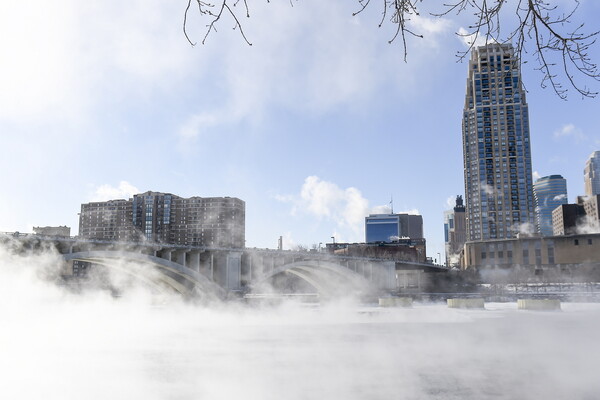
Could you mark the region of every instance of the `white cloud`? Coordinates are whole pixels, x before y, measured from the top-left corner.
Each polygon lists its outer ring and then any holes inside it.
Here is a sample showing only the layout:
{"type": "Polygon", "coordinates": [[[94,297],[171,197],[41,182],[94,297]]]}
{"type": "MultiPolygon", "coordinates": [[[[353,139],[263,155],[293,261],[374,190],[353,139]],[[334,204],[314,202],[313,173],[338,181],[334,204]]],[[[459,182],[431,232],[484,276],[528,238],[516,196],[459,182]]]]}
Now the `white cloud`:
{"type": "Polygon", "coordinates": [[[478,36],[469,33],[471,32],[463,27],[460,27],[457,33],[459,38],[465,45],[469,47],[473,44],[475,48],[476,47],[485,45],[487,41],[485,35],[478,35],[478,36]]]}
{"type": "Polygon", "coordinates": [[[561,194],[556,196],[552,199],[555,201],[565,200],[567,197],[567,195],[565,194],[561,194]]]}
{"type": "MultiPolygon", "coordinates": [[[[451,27],[448,19],[414,16],[411,21],[414,30],[425,35],[425,39],[409,38],[409,64],[403,63],[400,41],[390,45],[377,28],[377,18],[360,15],[352,18],[353,7],[334,2],[296,3],[292,9],[286,2],[266,4],[257,3],[252,5],[251,18],[244,21],[246,35],[253,43],[252,47],[246,46],[241,38],[235,35],[222,46],[220,57],[214,60],[218,70],[214,73],[224,96],[206,105],[199,105],[197,113],[215,116],[208,128],[223,124],[260,123],[273,106],[311,115],[320,115],[339,108],[364,109],[383,86],[391,84],[386,79],[392,79],[392,84],[402,88],[401,94],[412,101],[413,89],[419,93],[423,90],[414,80],[412,71],[432,66],[424,60],[437,56],[430,49],[437,48],[451,27]],[[403,73],[398,72],[398,65],[402,65],[403,73]]],[[[207,40],[223,43],[224,37],[211,34],[207,40]]],[[[181,126],[185,127],[194,116],[184,117],[181,126]]],[[[190,133],[184,129],[178,134],[182,137],[190,133]]]]}
{"type": "Polygon", "coordinates": [[[387,214],[392,212],[391,207],[388,205],[379,205],[371,208],[369,214],[387,214]]]}
{"type": "MultiPolygon", "coordinates": [[[[270,107],[274,105],[312,114],[318,114],[339,106],[364,102],[374,90],[379,78],[373,71],[380,68],[373,42],[372,28],[348,23],[350,19],[343,6],[321,2],[309,5],[301,3],[291,8],[288,3],[252,4],[251,18],[244,21],[246,34],[254,44],[251,48],[243,43],[243,39],[236,34],[225,37],[213,33],[208,38],[209,43],[220,42],[220,56],[215,59],[216,74],[221,90],[225,95],[207,105],[201,105],[198,114],[214,116],[209,127],[226,123],[259,123],[270,107]],[[305,28],[310,26],[319,26],[318,30],[305,28]],[[270,21],[265,24],[258,21],[270,21]]],[[[181,126],[187,126],[196,116],[190,116],[181,126]]],[[[181,129],[180,136],[189,136],[189,130],[181,129]]]]}
{"type": "MultiPolygon", "coordinates": [[[[322,180],[316,176],[309,176],[305,180],[298,195],[276,195],[275,199],[281,202],[292,204],[291,214],[296,216],[303,215],[313,216],[320,221],[332,224],[331,232],[337,241],[355,242],[364,240],[364,229],[365,217],[371,214],[391,213],[390,205],[379,205],[370,207],[369,202],[362,194],[360,190],[354,187],[342,188],[335,183],[322,180]]],[[[398,213],[419,214],[418,209],[409,209],[398,213]]]]}
{"type": "Polygon", "coordinates": [[[217,115],[208,113],[201,113],[192,116],[186,121],[184,123],[179,130],[179,135],[182,140],[186,141],[194,140],[204,132],[211,127],[219,123],[219,118],[217,115]]]}
{"type": "Polygon", "coordinates": [[[35,0],[24,2],[0,2],[0,47],[4,50],[0,67],[0,120],[36,122],[60,121],[81,122],[94,117],[98,105],[107,102],[114,103],[131,94],[144,95],[157,89],[163,91],[165,82],[172,84],[183,78],[190,69],[201,70],[205,63],[196,62],[192,66],[185,54],[190,49],[182,38],[180,30],[182,8],[156,0],[123,2],[111,1],[84,3],[72,0],[59,0],[51,2],[35,0]]]}
{"type": "Polygon", "coordinates": [[[450,31],[452,25],[450,20],[445,18],[435,17],[424,17],[421,15],[416,15],[411,17],[411,22],[415,27],[415,32],[419,33],[424,35],[424,39],[430,41],[430,43],[435,43],[436,35],[444,34],[450,31]]]}
{"type": "Polygon", "coordinates": [[[272,197],[279,202],[286,203],[290,203],[294,201],[294,197],[291,195],[286,195],[276,194],[272,197]]]}
{"type": "Polygon", "coordinates": [[[0,70],[0,119],[14,118],[16,120],[24,118],[32,118],[39,114],[50,115],[61,115],[76,109],[77,104],[69,100],[76,95],[75,83],[78,79],[74,72],[75,60],[70,50],[70,26],[73,22],[74,16],[71,10],[46,2],[1,2],[0,7],[0,44],[3,54],[0,70]],[[63,109],[63,104],[69,104],[69,108],[63,109]]]}
{"type": "Polygon", "coordinates": [[[138,194],[142,192],[130,183],[126,181],[121,181],[117,187],[114,187],[108,184],[102,185],[96,188],[92,196],[91,201],[105,201],[119,199],[127,199],[131,198],[134,194],[138,194]]]}
{"type": "Polygon", "coordinates": [[[309,176],[305,180],[300,193],[300,200],[295,207],[319,218],[325,218],[334,221],[339,228],[350,229],[356,233],[360,231],[364,223],[364,218],[368,213],[368,201],[364,198],[359,190],[353,187],[343,189],[333,183],[321,180],[315,176],[309,176]]]}
{"type": "Polygon", "coordinates": [[[292,214],[309,214],[321,220],[333,222],[332,232],[335,229],[338,240],[344,235],[356,240],[361,237],[364,226],[364,218],[369,212],[368,203],[359,190],[353,187],[344,189],[331,182],[324,181],[316,176],[309,176],[304,180],[299,196],[279,196],[280,199],[293,202],[292,214]]]}
{"type": "Polygon", "coordinates": [[[570,123],[564,125],[559,129],[554,132],[554,139],[566,138],[573,139],[576,143],[580,143],[586,140],[587,136],[578,128],[574,124],[570,123]]]}
{"type": "Polygon", "coordinates": [[[533,171],[532,176],[534,181],[539,180],[541,176],[538,171],[533,171]]]}

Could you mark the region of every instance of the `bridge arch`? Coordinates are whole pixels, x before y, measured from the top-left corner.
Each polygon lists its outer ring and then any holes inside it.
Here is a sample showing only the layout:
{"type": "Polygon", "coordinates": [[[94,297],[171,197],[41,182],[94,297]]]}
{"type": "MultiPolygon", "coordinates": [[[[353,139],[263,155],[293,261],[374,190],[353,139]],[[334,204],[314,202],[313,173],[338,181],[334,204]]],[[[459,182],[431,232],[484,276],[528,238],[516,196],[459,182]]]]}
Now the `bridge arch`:
{"type": "Polygon", "coordinates": [[[167,287],[187,297],[194,297],[198,296],[203,298],[226,299],[227,291],[200,273],[175,262],[147,254],[124,251],[108,250],[95,250],[63,254],[64,261],[84,261],[103,265],[107,267],[120,270],[159,288],[167,287]],[[126,268],[121,264],[126,263],[126,268]]]}
{"type": "Polygon", "coordinates": [[[375,288],[373,284],[363,276],[347,268],[333,262],[318,260],[303,260],[286,264],[275,268],[259,276],[252,280],[251,288],[255,290],[272,278],[281,274],[291,274],[303,280],[316,289],[319,294],[328,296],[341,295],[350,293],[360,295],[368,294],[374,292],[375,288]]]}

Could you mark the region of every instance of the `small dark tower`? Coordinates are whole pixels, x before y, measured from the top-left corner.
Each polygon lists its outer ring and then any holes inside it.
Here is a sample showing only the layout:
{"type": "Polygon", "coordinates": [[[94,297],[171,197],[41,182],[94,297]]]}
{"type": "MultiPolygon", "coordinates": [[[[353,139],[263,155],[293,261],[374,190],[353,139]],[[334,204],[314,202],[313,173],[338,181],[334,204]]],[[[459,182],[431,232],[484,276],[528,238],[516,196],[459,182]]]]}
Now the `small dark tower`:
{"type": "Polygon", "coordinates": [[[454,208],[454,212],[465,212],[465,207],[463,203],[463,199],[461,195],[457,195],[456,200],[456,204],[454,208]]]}

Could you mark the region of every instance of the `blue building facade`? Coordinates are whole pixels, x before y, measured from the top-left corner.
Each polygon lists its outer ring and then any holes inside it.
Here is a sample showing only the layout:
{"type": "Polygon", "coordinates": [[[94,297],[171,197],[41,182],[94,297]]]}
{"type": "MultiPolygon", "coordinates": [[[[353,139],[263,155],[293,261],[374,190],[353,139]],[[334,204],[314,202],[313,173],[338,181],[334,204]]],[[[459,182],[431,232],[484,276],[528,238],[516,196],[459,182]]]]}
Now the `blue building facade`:
{"type": "Polygon", "coordinates": [[[536,224],[537,232],[544,236],[553,236],[553,230],[552,213],[554,209],[560,205],[568,203],[567,192],[567,181],[560,175],[550,175],[536,180],[533,187],[536,206],[536,224]]]}
{"type": "Polygon", "coordinates": [[[397,214],[374,214],[365,218],[366,243],[370,243],[381,242],[388,243],[399,239],[401,232],[401,227],[400,216],[397,214]]]}
{"type": "Polygon", "coordinates": [[[420,239],[424,239],[423,230],[423,219],[421,215],[417,215],[402,213],[397,214],[372,214],[365,218],[365,223],[366,243],[384,242],[385,243],[397,242],[400,238],[420,239]]]}
{"type": "Polygon", "coordinates": [[[511,44],[494,44],[474,48],[470,58],[462,126],[467,236],[467,241],[510,238],[523,229],[533,229],[535,221],[528,108],[522,83],[519,62],[511,44]]]}

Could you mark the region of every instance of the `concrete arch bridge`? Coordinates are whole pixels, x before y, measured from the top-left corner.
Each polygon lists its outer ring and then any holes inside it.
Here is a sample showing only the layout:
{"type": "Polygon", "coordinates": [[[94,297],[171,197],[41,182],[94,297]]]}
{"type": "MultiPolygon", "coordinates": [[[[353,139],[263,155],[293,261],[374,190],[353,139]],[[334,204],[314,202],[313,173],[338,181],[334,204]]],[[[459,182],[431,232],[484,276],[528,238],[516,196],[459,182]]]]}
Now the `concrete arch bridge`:
{"type": "MultiPolygon", "coordinates": [[[[7,234],[0,236],[0,242],[9,243],[20,251],[52,251],[60,253],[65,261],[64,275],[71,276],[79,274],[81,265],[97,264],[126,273],[160,290],[176,292],[186,297],[215,298],[224,299],[231,296],[263,290],[274,282],[302,282],[319,294],[329,296],[341,296],[345,294],[370,294],[390,292],[397,288],[396,274],[397,262],[392,260],[356,257],[336,256],[321,252],[301,252],[260,249],[240,249],[197,247],[165,244],[117,242],[65,237],[51,237],[35,235],[7,234]]],[[[429,264],[422,266],[413,264],[407,267],[433,267],[429,264]]]]}

